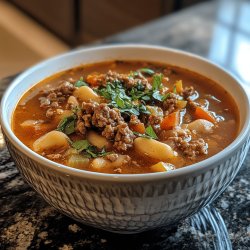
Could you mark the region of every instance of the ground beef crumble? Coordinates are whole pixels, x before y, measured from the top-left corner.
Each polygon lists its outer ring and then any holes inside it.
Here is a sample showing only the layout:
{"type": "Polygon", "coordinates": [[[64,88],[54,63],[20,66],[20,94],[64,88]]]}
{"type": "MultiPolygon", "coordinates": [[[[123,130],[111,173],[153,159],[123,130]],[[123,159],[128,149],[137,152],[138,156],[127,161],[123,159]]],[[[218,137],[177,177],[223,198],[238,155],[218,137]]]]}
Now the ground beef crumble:
{"type": "Polygon", "coordinates": [[[134,143],[135,136],[132,131],[131,131],[126,123],[122,123],[117,126],[117,131],[116,133],[114,146],[117,150],[121,151],[125,151],[133,146],[133,141],[134,143]]]}
{"type": "Polygon", "coordinates": [[[172,135],[168,138],[168,141],[172,141],[178,149],[182,151],[184,155],[186,155],[188,158],[193,159],[197,156],[200,155],[204,155],[208,153],[207,151],[208,147],[207,143],[202,139],[200,138],[196,139],[192,139],[191,132],[187,129],[178,129],[172,131],[172,135]]]}
{"type": "Polygon", "coordinates": [[[105,158],[112,162],[116,161],[118,158],[118,154],[112,153],[114,154],[108,154],[105,158]]]}
{"type": "Polygon", "coordinates": [[[125,85],[127,89],[131,89],[132,88],[138,84],[142,84],[147,89],[151,89],[152,87],[148,80],[141,74],[136,75],[138,76],[130,77],[129,74],[122,74],[109,70],[107,73],[105,78],[106,82],[110,82],[119,81],[125,85]]]}
{"type": "MultiPolygon", "coordinates": [[[[102,135],[109,140],[114,140],[114,147],[119,151],[124,151],[131,147],[132,147],[135,136],[128,126],[124,121],[123,117],[121,115],[119,110],[114,108],[110,108],[107,104],[89,103],[83,102],[81,111],[78,112],[76,126],[75,130],[80,133],[84,135],[86,134],[87,130],[93,126],[100,130],[102,135]]],[[[137,119],[136,116],[132,119],[137,119]]]]}
{"type": "Polygon", "coordinates": [[[107,125],[116,126],[119,122],[123,121],[123,119],[118,109],[113,109],[109,108],[107,104],[103,104],[103,103],[99,105],[94,109],[94,113],[92,117],[92,124],[96,127],[103,128],[107,126],[107,125]]]}
{"type": "Polygon", "coordinates": [[[173,112],[177,109],[177,103],[178,97],[177,95],[173,93],[169,93],[169,96],[163,103],[164,114],[167,115],[173,112]]]}
{"type": "Polygon", "coordinates": [[[64,81],[56,88],[51,90],[47,90],[41,91],[41,95],[42,95],[39,99],[40,103],[40,107],[46,109],[46,117],[50,119],[54,117],[55,113],[55,109],[62,107],[60,105],[65,101],[68,96],[72,95],[73,92],[76,88],[73,84],[68,81],[64,81]]]}
{"type": "Polygon", "coordinates": [[[185,87],[182,93],[182,94],[185,99],[189,99],[189,97],[193,95],[195,92],[194,87],[192,86],[188,87],[185,87]]]}

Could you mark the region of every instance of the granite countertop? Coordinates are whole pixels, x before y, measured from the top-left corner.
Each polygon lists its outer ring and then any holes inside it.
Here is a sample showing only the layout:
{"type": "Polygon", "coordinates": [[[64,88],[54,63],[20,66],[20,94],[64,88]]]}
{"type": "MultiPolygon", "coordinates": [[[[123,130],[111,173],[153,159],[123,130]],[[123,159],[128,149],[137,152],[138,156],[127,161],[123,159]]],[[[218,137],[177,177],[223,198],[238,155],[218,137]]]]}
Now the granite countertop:
{"type": "MultiPolygon", "coordinates": [[[[250,171],[250,152],[237,176],[222,195],[211,205],[205,208],[199,213],[172,227],[166,227],[151,231],[134,235],[119,235],[92,228],[81,224],[61,214],[49,205],[23,181],[4,144],[3,138],[0,131],[0,249],[122,249],[223,249],[250,249],[250,217],[249,213],[250,201],[250,185],[249,181],[250,171]]],[[[101,43],[141,42],[175,47],[209,57],[210,46],[214,38],[214,32],[218,10],[217,3],[209,2],[173,15],[165,17],[145,25],[106,39],[101,43]]],[[[0,97],[13,77],[0,80],[0,97]]]]}

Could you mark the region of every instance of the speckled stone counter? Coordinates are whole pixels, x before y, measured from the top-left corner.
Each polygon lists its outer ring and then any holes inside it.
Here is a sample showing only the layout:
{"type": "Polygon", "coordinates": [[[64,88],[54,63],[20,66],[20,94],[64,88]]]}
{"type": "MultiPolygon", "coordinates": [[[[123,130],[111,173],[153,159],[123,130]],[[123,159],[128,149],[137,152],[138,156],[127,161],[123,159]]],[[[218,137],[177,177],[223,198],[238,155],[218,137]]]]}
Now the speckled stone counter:
{"type": "MultiPolygon", "coordinates": [[[[192,217],[176,225],[134,235],[119,235],[92,228],[81,224],[61,214],[49,205],[23,181],[4,144],[1,132],[0,135],[0,249],[115,249],[131,249],[231,249],[250,249],[250,185],[249,181],[250,171],[250,151],[240,171],[235,179],[221,196],[211,205],[192,217]]],[[[184,49],[208,57],[209,47],[213,38],[213,34],[217,5],[213,3],[206,3],[195,8],[175,14],[169,17],[165,17],[152,23],[112,37],[105,40],[104,43],[119,42],[146,42],[184,49]]],[[[0,81],[0,97],[8,84],[12,78],[7,78],[0,81]]]]}

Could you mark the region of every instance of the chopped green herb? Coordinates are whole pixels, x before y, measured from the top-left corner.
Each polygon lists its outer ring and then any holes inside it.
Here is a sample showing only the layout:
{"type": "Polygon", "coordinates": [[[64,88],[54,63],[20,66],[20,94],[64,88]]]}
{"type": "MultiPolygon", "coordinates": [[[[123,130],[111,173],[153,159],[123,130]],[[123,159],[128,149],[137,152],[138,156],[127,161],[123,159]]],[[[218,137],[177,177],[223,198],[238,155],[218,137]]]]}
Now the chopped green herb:
{"type": "Polygon", "coordinates": [[[142,134],[137,132],[133,132],[133,134],[137,135],[137,136],[149,139],[151,139],[151,137],[145,134],[142,134]]]}
{"type": "Polygon", "coordinates": [[[139,70],[141,72],[147,74],[151,76],[155,73],[154,70],[153,70],[149,68],[143,68],[139,70]]]}
{"type": "Polygon", "coordinates": [[[146,130],[146,135],[147,135],[154,139],[158,139],[158,138],[154,130],[151,125],[147,127],[146,130]]]}
{"type": "Polygon", "coordinates": [[[151,125],[147,127],[146,130],[145,134],[141,134],[137,132],[133,132],[134,134],[140,137],[146,138],[149,139],[158,139],[158,138],[156,134],[151,125]]]}
{"type": "Polygon", "coordinates": [[[153,90],[158,90],[162,88],[162,81],[163,75],[161,74],[155,74],[153,77],[153,81],[152,86],[153,90]]]}
{"type": "Polygon", "coordinates": [[[124,101],[121,97],[120,95],[117,95],[115,99],[115,102],[119,108],[123,109],[126,108],[125,102],[124,101]]]}
{"type": "Polygon", "coordinates": [[[144,94],[144,93],[135,89],[132,91],[132,95],[130,95],[134,97],[129,97],[131,96],[127,95],[126,90],[122,84],[118,81],[112,83],[108,83],[105,87],[98,90],[98,93],[102,96],[111,101],[109,104],[111,106],[119,109],[121,113],[125,113],[138,115],[144,110],[139,104],[135,104],[131,101],[137,100],[139,99],[137,95],[135,98],[135,95],[140,94],[144,94]]]}
{"type": "Polygon", "coordinates": [[[76,141],[72,143],[72,147],[74,148],[79,152],[80,152],[87,149],[89,146],[89,144],[87,140],[78,140],[80,141],[76,141]]]}
{"type": "Polygon", "coordinates": [[[77,81],[76,81],[74,85],[76,86],[74,87],[88,86],[88,84],[87,83],[83,81],[83,77],[79,77],[81,78],[77,81]]]}
{"type": "Polygon", "coordinates": [[[62,132],[68,135],[72,134],[73,132],[74,134],[75,128],[75,124],[76,116],[74,115],[70,116],[69,116],[62,119],[59,123],[57,127],[57,130],[62,132]]]}
{"type": "Polygon", "coordinates": [[[107,155],[108,154],[113,153],[111,152],[106,152],[105,148],[102,148],[101,151],[96,147],[90,144],[89,143],[87,140],[79,140],[72,143],[72,147],[76,149],[79,153],[82,153],[85,157],[90,158],[94,158],[107,155]]]}
{"type": "Polygon", "coordinates": [[[73,119],[72,121],[66,124],[64,131],[65,134],[69,135],[75,132],[75,122],[73,119]]]}
{"type": "Polygon", "coordinates": [[[161,95],[159,91],[157,90],[155,91],[154,91],[152,95],[154,99],[158,100],[159,101],[163,101],[164,97],[165,96],[161,95]]]}

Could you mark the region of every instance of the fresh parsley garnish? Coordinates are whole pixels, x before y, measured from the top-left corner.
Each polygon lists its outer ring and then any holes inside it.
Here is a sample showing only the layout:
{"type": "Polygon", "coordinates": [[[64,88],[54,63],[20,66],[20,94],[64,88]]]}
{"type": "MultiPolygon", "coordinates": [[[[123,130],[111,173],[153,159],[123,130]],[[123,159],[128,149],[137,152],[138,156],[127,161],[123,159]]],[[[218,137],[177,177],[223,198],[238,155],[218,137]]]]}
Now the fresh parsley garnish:
{"type": "Polygon", "coordinates": [[[82,152],[82,151],[87,149],[89,146],[89,144],[87,140],[78,140],[80,141],[76,141],[72,143],[72,147],[76,149],[78,152],[82,152]]]}
{"type": "Polygon", "coordinates": [[[151,76],[155,73],[154,70],[153,70],[149,68],[141,68],[139,71],[143,73],[147,74],[151,76]]]}
{"type": "Polygon", "coordinates": [[[133,132],[134,134],[140,137],[146,138],[149,139],[158,139],[158,138],[152,126],[151,125],[147,127],[145,131],[145,134],[141,134],[137,132],[133,132]]]}
{"type": "Polygon", "coordinates": [[[119,109],[121,113],[125,113],[139,115],[140,113],[141,112],[146,111],[143,113],[147,113],[147,111],[146,107],[142,107],[145,105],[141,104],[136,104],[132,101],[137,100],[139,99],[137,98],[135,99],[130,96],[126,93],[126,90],[120,81],[115,81],[112,83],[107,83],[106,86],[98,90],[98,93],[105,98],[111,101],[109,104],[111,106],[119,109]]]}
{"type": "Polygon", "coordinates": [[[81,78],[77,81],[76,81],[74,85],[76,86],[74,87],[88,86],[88,84],[87,83],[83,81],[83,77],[79,77],[81,78]]]}
{"type": "Polygon", "coordinates": [[[88,158],[94,158],[104,156],[109,154],[112,152],[106,152],[105,148],[103,148],[100,150],[96,147],[90,144],[89,143],[87,140],[77,140],[79,141],[72,142],[72,147],[78,151],[80,153],[81,153],[88,158]]]}
{"type": "Polygon", "coordinates": [[[162,81],[163,75],[161,74],[155,74],[153,77],[152,89],[155,90],[160,90],[162,87],[162,81]]]}
{"type": "Polygon", "coordinates": [[[69,135],[75,132],[75,125],[76,115],[71,115],[73,116],[69,116],[62,119],[59,123],[57,127],[57,130],[62,132],[68,135],[69,135]]]}
{"type": "Polygon", "coordinates": [[[158,138],[152,126],[151,125],[147,127],[145,131],[146,135],[147,135],[154,139],[158,139],[158,138]]]}

